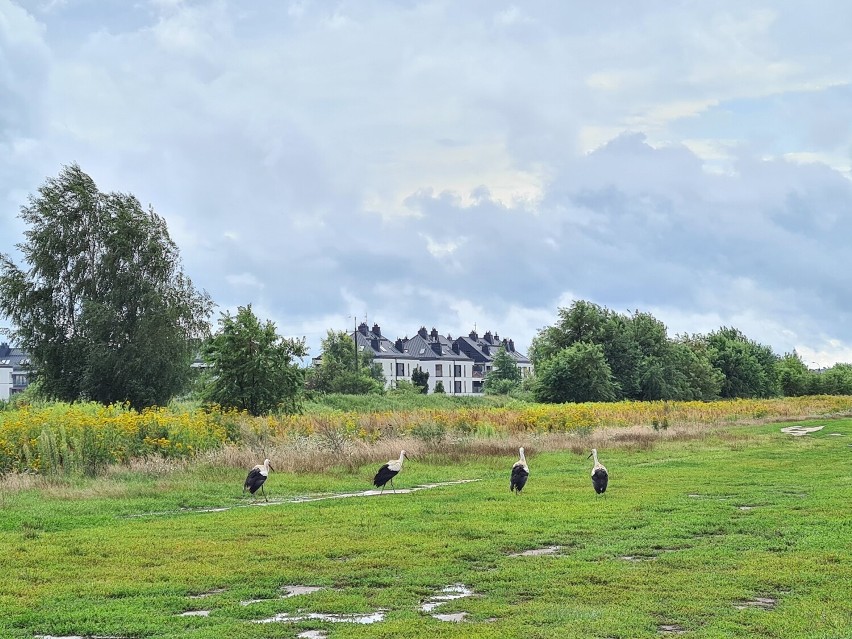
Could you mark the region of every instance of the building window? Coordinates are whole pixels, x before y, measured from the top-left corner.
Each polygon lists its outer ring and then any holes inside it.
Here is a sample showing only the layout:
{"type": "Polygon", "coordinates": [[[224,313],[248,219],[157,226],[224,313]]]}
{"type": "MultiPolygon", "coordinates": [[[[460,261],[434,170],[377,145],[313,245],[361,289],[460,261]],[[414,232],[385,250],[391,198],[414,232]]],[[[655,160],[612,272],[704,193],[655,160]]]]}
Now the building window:
{"type": "Polygon", "coordinates": [[[454,393],[459,394],[462,392],[462,385],[461,381],[455,381],[454,384],[454,393]]]}
{"type": "Polygon", "coordinates": [[[405,377],[405,364],[403,363],[397,363],[396,366],[396,376],[399,377],[405,377]]]}
{"type": "Polygon", "coordinates": [[[435,371],[435,376],[438,377],[442,377],[443,375],[443,368],[442,364],[436,364],[435,371]]]}
{"type": "Polygon", "coordinates": [[[463,376],[462,375],[462,365],[454,365],[454,376],[459,377],[463,376]]]}

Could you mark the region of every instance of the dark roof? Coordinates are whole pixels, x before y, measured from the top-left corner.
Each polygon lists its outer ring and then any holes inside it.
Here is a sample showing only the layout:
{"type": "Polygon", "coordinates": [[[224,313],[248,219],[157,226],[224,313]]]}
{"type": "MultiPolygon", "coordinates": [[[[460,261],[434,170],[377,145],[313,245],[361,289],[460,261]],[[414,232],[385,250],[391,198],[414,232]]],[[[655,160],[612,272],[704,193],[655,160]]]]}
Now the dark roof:
{"type": "Polygon", "coordinates": [[[14,371],[25,371],[29,369],[30,363],[30,359],[26,352],[19,348],[11,347],[5,342],[0,345],[0,366],[11,366],[14,371]]]}
{"type": "MultiPolygon", "coordinates": [[[[374,358],[405,358],[408,356],[397,349],[393,342],[379,333],[374,332],[368,329],[365,324],[362,324],[357,331],[354,331],[355,340],[359,351],[369,350],[373,354],[374,358]]],[[[354,335],[350,332],[350,336],[354,335]]]]}
{"type": "Polygon", "coordinates": [[[446,338],[439,335],[423,337],[422,331],[404,342],[404,352],[414,358],[421,359],[447,360],[449,361],[470,360],[469,356],[462,352],[455,352],[453,348],[453,343],[446,338]]]}
{"type": "Polygon", "coordinates": [[[490,331],[486,332],[485,335],[480,337],[474,330],[468,336],[459,338],[455,340],[461,350],[468,354],[471,358],[478,362],[491,362],[501,347],[505,348],[508,354],[518,363],[529,364],[530,360],[522,353],[515,350],[513,340],[507,339],[500,340],[497,334],[492,335],[490,331]]]}

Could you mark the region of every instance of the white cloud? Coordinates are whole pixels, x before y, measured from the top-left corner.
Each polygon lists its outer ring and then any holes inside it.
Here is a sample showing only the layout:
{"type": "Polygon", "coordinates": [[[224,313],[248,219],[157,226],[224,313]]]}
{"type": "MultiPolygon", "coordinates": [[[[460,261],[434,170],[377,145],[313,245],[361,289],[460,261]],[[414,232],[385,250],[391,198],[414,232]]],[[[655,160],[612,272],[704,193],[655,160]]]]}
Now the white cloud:
{"type": "Polygon", "coordinates": [[[510,4],[370,1],[356,5],[314,3],[155,0],[95,11],[77,3],[52,2],[29,14],[20,3],[0,0],[0,252],[10,252],[23,232],[15,212],[46,177],[75,160],[105,189],[132,192],[165,216],[190,276],[225,309],[253,303],[285,331],[304,332],[315,351],[326,329],[348,326],[347,316],[370,317],[400,336],[425,324],[456,334],[489,327],[526,348],[536,329],[556,320],[556,308],[584,298],[617,309],[646,308],[681,331],[703,332],[731,323],[780,352],[793,348],[823,362],[850,356],[852,291],[842,275],[852,267],[842,242],[851,230],[849,115],[852,4],[825,0],[816,7],[765,1],[653,6],[619,0],[610,5],[510,4]]]}

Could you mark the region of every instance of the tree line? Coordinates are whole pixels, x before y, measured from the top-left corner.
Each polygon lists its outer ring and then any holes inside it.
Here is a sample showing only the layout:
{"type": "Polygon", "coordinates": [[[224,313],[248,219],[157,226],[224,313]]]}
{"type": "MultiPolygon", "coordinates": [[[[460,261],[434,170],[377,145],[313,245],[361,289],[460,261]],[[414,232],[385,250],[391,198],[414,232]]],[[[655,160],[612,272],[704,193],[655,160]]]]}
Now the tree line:
{"type": "MultiPolygon", "coordinates": [[[[210,325],[213,303],[206,291],[198,290],[182,270],[178,248],[170,237],[165,220],[131,194],[101,192],[88,175],[72,163],[30,195],[19,216],[26,223],[25,240],[17,245],[27,266],[17,266],[9,255],[0,253],[0,312],[13,322],[12,338],[30,355],[33,392],[50,399],[128,404],[137,409],[164,404],[189,389],[208,403],[237,408],[258,415],[275,411],[296,412],[307,393],[369,394],[386,392],[384,374],[369,352],[357,352],[351,337],[342,331],[327,331],[320,362],[306,369],[299,362],[308,353],[304,340],[281,338],[274,323],[260,320],[249,305],[221,314],[215,332],[210,325]],[[206,365],[200,372],[190,365],[200,353],[206,365]]],[[[515,394],[543,402],[568,402],[634,400],[710,400],[725,398],[817,394],[852,394],[852,365],[840,364],[819,374],[809,371],[796,353],[779,356],[734,328],[723,327],[707,335],[668,337],[665,325],[648,313],[620,314],[584,300],[558,311],[558,322],[537,332],[529,351],[536,373],[522,382],[515,360],[501,348],[483,385],[486,393],[515,394]]],[[[399,381],[395,392],[427,392],[429,373],[418,369],[409,380],[399,381]]]]}
{"type": "Polygon", "coordinates": [[[664,324],[649,313],[638,312],[623,314],[581,299],[566,308],[559,309],[558,322],[539,331],[529,350],[536,372],[531,388],[536,399],[542,402],[644,400],[705,400],[744,398],[763,398],[817,394],[852,394],[852,366],[840,363],[825,371],[810,371],[796,352],[778,356],[770,347],[750,339],[737,328],[723,327],[707,334],[680,335],[670,338],[664,324]]]}

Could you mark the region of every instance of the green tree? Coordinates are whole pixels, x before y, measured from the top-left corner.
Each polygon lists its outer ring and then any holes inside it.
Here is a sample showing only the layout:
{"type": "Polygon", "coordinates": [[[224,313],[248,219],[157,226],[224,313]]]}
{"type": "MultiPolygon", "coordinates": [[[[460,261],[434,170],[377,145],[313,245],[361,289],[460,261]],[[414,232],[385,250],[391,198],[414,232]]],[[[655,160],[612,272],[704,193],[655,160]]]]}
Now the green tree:
{"type": "Polygon", "coordinates": [[[779,384],[783,395],[788,397],[797,396],[801,396],[809,394],[811,387],[811,375],[801,357],[794,350],[793,353],[787,353],[779,359],[777,367],[779,384]]]}
{"type": "Polygon", "coordinates": [[[838,363],[830,368],[820,373],[814,373],[816,381],[815,386],[820,394],[841,395],[852,395],[852,364],[842,363],[838,363]]]}
{"type": "Polygon", "coordinates": [[[308,354],[304,340],[282,338],[278,335],[275,324],[271,321],[261,322],[249,306],[239,308],[235,317],[226,311],[219,319],[219,330],[203,347],[203,357],[212,367],[211,381],[204,396],[208,401],[229,408],[247,411],[251,415],[264,415],[276,410],[292,413],[298,411],[305,373],[296,360],[308,354]]]}
{"type": "Polygon", "coordinates": [[[600,345],[616,381],[617,399],[624,397],[637,399],[641,396],[639,367],[641,355],[636,339],[632,318],[618,314],[606,308],[584,300],[576,300],[569,308],[559,308],[557,323],[538,332],[530,347],[530,358],[536,370],[548,359],[560,351],[580,341],[600,345]]]}
{"type": "Polygon", "coordinates": [[[507,394],[514,389],[520,387],[521,381],[521,373],[514,358],[501,346],[496,353],[492,362],[492,368],[488,373],[484,382],[484,391],[488,394],[507,394]]]}
{"type": "Polygon", "coordinates": [[[434,393],[439,394],[445,394],[445,390],[444,385],[442,380],[438,380],[435,386],[434,393]]]}
{"type": "Polygon", "coordinates": [[[206,293],[197,291],[181,269],[178,248],[169,236],[165,221],[150,208],[146,211],[132,194],[100,193],[92,179],[75,164],[64,167],[57,178],[49,178],[21,209],[20,218],[27,224],[26,241],[17,245],[28,266],[21,270],[8,255],[0,254],[0,311],[13,321],[15,341],[30,354],[34,376],[46,396],[68,401],[90,399],[104,403],[128,401],[135,408],[164,404],[184,388],[190,374],[190,364],[203,338],[209,334],[208,319],[213,305],[206,293]]]}
{"type": "Polygon", "coordinates": [[[688,337],[679,337],[672,345],[672,356],[677,376],[678,392],[672,399],[687,401],[697,400],[710,401],[719,398],[724,379],[724,375],[710,363],[703,342],[693,343],[688,337]]]}
{"type": "Polygon", "coordinates": [[[374,363],[372,353],[365,349],[358,352],[358,364],[356,369],[355,360],[355,346],[352,336],[343,331],[329,330],[325,339],[322,340],[322,353],[319,363],[309,369],[306,384],[308,389],[324,393],[363,394],[380,393],[384,392],[385,378],[380,364],[374,363]]]}
{"type": "Polygon", "coordinates": [[[428,386],[429,372],[418,367],[413,370],[411,377],[412,384],[423,394],[428,394],[428,386]]]}
{"type": "Polygon", "coordinates": [[[720,395],[725,398],[763,398],[777,396],[780,392],[777,375],[777,358],[768,347],[749,340],[742,332],[734,328],[723,327],[707,336],[708,354],[711,364],[723,373],[724,379],[720,395]]]}
{"type": "Polygon", "coordinates": [[[552,403],[613,401],[618,396],[618,388],[600,345],[583,342],[578,342],[562,350],[546,361],[536,375],[536,381],[533,392],[537,401],[552,403]]]}
{"type": "Polygon", "coordinates": [[[535,368],[539,367],[542,363],[562,350],[577,342],[600,343],[605,323],[610,315],[609,311],[596,304],[581,300],[576,300],[570,307],[558,309],[558,320],[556,325],[539,330],[537,334],[533,339],[530,349],[530,358],[535,368]]]}

